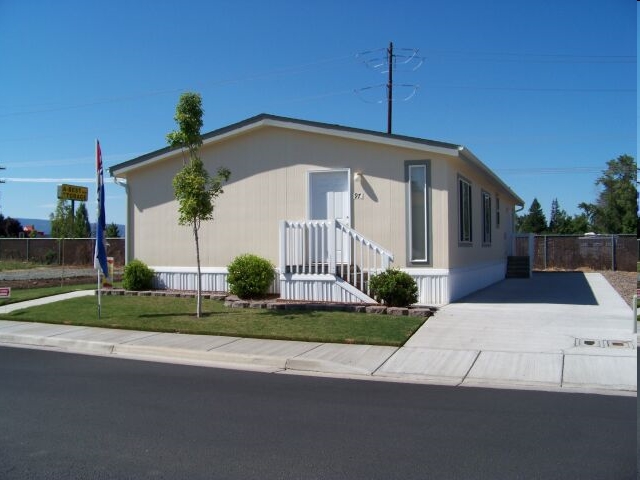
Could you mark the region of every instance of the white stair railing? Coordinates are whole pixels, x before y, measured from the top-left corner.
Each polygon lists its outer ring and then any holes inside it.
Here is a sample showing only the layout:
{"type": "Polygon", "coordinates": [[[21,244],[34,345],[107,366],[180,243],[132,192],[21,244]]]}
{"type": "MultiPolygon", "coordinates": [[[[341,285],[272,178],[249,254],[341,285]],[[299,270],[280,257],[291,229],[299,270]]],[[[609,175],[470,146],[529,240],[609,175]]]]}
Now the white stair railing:
{"type": "Polygon", "coordinates": [[[393,259],[393,254],[348,226],[337,220],[285,221],[280,223],[280,273],[319,274],[336,274],[366,294],[370,294],[368,278],[388,268],[393,259]]]}

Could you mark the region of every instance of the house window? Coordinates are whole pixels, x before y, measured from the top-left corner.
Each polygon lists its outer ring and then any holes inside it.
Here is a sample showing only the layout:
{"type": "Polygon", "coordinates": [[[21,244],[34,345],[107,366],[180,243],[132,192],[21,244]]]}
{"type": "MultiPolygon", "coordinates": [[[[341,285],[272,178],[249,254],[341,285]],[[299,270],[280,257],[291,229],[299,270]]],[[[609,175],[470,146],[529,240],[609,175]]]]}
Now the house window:
{"type": "Polygon", "coordinates": [[[429,219],[428,214],[428,183],[429,179],[428,164],[426,162],[408,164],[406,174],[407,184],[408,206],[409,242],[410,262],[428,262],[429,258],[428,239],[429,239],[428,224],[429,219]]]}
{"type": "Polygon", "coordinates": [[[491,231],[492,227],[491,216],[491,197],[489,193],[482,191],[482,203],[483,219],[482,223],[483,227],[483,245],[491,245],[491,231]]]}
{"type": "Polygon", "coordinates": [[[459,241],[462,243],[472,243],[472,205],[471,184],[466,180],[462,178],[459,178],[459,241]]]}
{"type": "Polygon", "coordinates": [[[496,229],[499,229],[500,227],[500,200],[499,196],[496,195],[496,229]]]}

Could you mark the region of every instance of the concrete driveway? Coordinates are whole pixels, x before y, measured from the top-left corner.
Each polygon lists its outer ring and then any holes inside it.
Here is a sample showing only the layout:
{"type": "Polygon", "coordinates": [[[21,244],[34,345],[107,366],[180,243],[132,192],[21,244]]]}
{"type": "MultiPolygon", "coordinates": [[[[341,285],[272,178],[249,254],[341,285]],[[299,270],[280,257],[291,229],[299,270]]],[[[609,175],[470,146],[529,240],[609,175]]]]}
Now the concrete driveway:
{"type": "Polygon", "coordinates": [[[411,373],[415,376],[464,385],[514,385],[557,388],[581,388],[587,390],[637,390],[636,335],[632,333],[632,310],[600,274],[568,272],[550,273],[535,273],[531,279],[508,279],[443,308],[423,325],[418,331],[377,373],[411,373]]]}

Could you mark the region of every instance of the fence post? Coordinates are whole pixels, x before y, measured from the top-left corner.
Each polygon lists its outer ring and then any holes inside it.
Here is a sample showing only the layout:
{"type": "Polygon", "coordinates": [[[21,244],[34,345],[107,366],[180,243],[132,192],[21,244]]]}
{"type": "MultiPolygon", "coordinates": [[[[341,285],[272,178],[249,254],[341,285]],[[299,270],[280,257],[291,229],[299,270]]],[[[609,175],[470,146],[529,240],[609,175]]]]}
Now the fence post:
{"type": "Polygon", "coordinates": [[[633,296],[633,333],[637,334],[637,302],[638,298],[637,294],[633,296]]]}
{"type": "Polygon", "coordinates": [[[337,224],[336,220],[329,221],[328,242],[329,268],[329,273],[335,275],[336,273],[337,262],[336,255],[336,234],[337,224]]]}
{"type": "Polygon", "coordinates": [[[528,244],[529,266],[529,277],[532,277],[534,259],[535,247],[534,242],[535,244],[535,237],[533,233],[529,233],[528,236],[528,244]]]}
{"type": "Polygon", "coordinates": [[[30,247],[30,240],[27,236],[26,241],[26,261],[29,262],[30,252],[29,245],[30,247]]]}
{"type": "Polygon", "coordinates": [[[548,249],[547,242],[547,238],[548,238],[545,234],[544,239],[544,270],[548,269],[547,268],[547,247],[548,249]]]}
{"type": "Polygon", "coordinates": [[[284,220],[280,222],[280,238],[279,261],[280,273],[286,273],[286,266],[287,238],[286,221],[284,220]]]}

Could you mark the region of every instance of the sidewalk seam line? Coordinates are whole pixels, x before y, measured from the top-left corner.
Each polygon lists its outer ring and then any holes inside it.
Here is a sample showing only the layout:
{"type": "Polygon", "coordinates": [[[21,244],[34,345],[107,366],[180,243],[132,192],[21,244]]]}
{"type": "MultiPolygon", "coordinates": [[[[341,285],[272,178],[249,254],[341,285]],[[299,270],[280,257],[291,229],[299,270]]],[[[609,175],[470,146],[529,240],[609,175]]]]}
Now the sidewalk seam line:
{"type": "Polygon", "coordinates": [[[464,382],[477,361],[479,357],[482,352],[482,350],[478,350],[478,352],[472,363],[465,374],[463,376],[459,383],[455,386],[461,386],[464,382]]]}
{"type": "Polygon", "coordinates": [[[375,375],[375,373],[385,365],[402,347],[397,347],[395,351],[390,355],[374,370],[370,373],[371,376],[375,375]]]}

